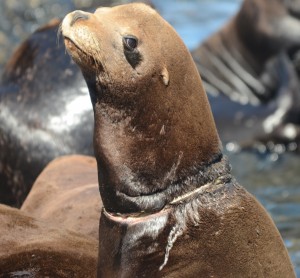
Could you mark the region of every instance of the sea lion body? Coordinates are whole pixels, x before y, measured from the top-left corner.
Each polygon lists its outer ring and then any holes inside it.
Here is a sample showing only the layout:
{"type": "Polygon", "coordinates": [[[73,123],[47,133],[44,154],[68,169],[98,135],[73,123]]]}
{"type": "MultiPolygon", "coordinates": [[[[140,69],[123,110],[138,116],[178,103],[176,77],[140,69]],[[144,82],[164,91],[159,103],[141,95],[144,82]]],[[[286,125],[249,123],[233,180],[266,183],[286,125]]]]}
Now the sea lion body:
{"type": "MultiPolygon", "coordinates": [[[[61,20],[55,19],[31,34],[16,50],[7,62],[0,80],[0,203],[20,207],[25,199],[34,181],[46,165],[55,158],[64,155],[73,154],[94,155],[92,142],[93,126],[93,116],[92,107],[89,100],[86,96],[88,92],[85,81],[78,67],[66,53],[64,45],[57,36],[61,20]]],[[[109,1],[102,1],[103,5],[108,4],[109,1]]],[[[148,4],[152,1],[145,0],[148,4]]],[[[115,5],[119,1],[114,1],[115,5]]]]}
{"type": "Polygon", "coordinates": [[[98,240],[98,225],[100,214],[102,207],[102,202],[99,193],[96,166],[96,162],[94,158],[88,156],[76,155],[69,155],[57,158],[47,165],[35,182],[30,192],[26,198],[20,210],[33,217],[40,219],[57,226],[72,230],[98,240]]]}
{"type": "Polygon", "coordinates": [[[294,277],[293,270],[284,246],[273,222],[264,210],[251,195],[234,182],[223,185],[216,189],[208,187],[194,199],[175,208],[171,207],[160,213],[149,216],[147,220],[141,222],[137,219],[132,218],[127,220],[111,216],[102,211],[100,223],[100,240],[98,277],[220,277],[294,277]]]}
{"type": "Polygon", "coordinates": [[[15,206],[21,206],[37,176],[47,164],[56,157],[72,153],[93,155],[92,140],[93,120],[92,107],[88,98],[88,91],[79,69],[65,53],[64,44],[57,44],[57,32],[59,25],[59,21],[53,21],[52,23],[38,30],[21,45],[7,64],[3,74],[0,91],[0,197],[1,202],[15,206]]]}
{"type": "MultiPolygon", "coordinates": [[[[99,9],[95,14],[83,14],[84,19],[75,11],[73,16],[79,19],[73,23],[71,16],[65,18],[62,25],[66,45],[73,58],[80,66],[90,91],[95,117],[94,144],[95,154],[98,165],[100,190],[104,206],[110,211],[121,210],[126,203],[131,212],[143,210],[147,211],[161,208],[173,195],[186,190],[179,186],[175,194],[171,185],[188,166],[195,173],[204,163],[209,163],[220,157],[220,143],[206,95],[194,93],[195,89],[203,90],[199,75],[190,55],[179,60],[175,57],[167,59],[170,54],[153,51],[157,46],[155,41],[150,44],[146,36],[157,31],[157,25],[150,24],[152,19],[151,14],[145,13],[145,21],[153,31],[144,32],[144,29],[136,29],[136,35],[131,35],[129,27],[134,24],[125,13],[123,17],[117,13],[109,14],[110,8],[103,10],[99,9]],[[109,21],[116,20],[115,30],[103,28],[103,37],[99,36],[98,25],[102,26],[97,17],[109,21]],[[139,31],[142,52],[130,50],[126,40],[134,40],[139,31]],[[170,75],[178,74],[179,67],[185,68],[184,82],[174,79],[170,80],[170,75]],[[102,51],[98,53],[99,49],[110,50],[113,46],[116,50],[117,57],[106,55],[102,58],[102,51]],[[155,61],[160,60],[163,55],[167,56],[159,64],[155,61]],[[77,51],[78,43],[82,43],[81,47],[82,51],[77,51]],[[154,113],[158,106],[162,113],[154,113]],[[121,27],[119,21],[123,21],[125,27],[121,27]],[[181,108],[182,116],[176,113],[181,108]],[[153,198],[152,193],[157,193],[157,197],[153,198]],[[67,28],[72,25],[80,28],[67,28]],[[187,143],[182,146],[183,139],[187,143]],[[201,103],[202,110],[197,106],[201,103]],[[206,124],[201,123],[206,118],[206,124]]],[[[177,35],[174,31],[167,35],[158,42],[166,46],[172,43],[172,35],[177,35]]],[[[184,55],[188,52],[184,44],[179,44],[177,48],[178,53],[184,55]]],[[[170,26],[165,27],[166,22],[162,18],[159,23],[161,28],[169,30],[170,26]]],[[[153,9],[152,13],[157,14],[153,9]]]]}
{"type": "Polygon", "coordinates": [[[94,14],[76,11],[67,15],[62,24],[62,30],[67,50],[81,69],[88,86],[93,106],[95,120],[94,145],[97,162],[100,191],[104,207],[100,221],[99,240],[98,277],[207,277],[211,275],[218,277],[296,277],[281,236],[267,213],[253,197],[237,184],[230,172],[230,167],[221,150],[221,145],[208,102],[199,74],[188,50],[172,27],[148,6],[141,4],[132,4],[108,8],[99,8],[94,14]]]}
{"type": "Polygon", "coordinates": [[[0,204],[1,233],[0,268],[0,277],[61,277],[96,277],[97,253],[97,246],[98,242],[95,238],[88,237],[76,232],[62,228],[58,226],[31,216],[17,209],[0,204]]]}
{"type": "MultiPolygon", "coordinates": [[[[57,44],[57,30],[61,21],[54,21],[46,27],[40,29],[21,45],[9,61],[3,74],[0,89],[0,202],[16,206],[21,206],[34,181],[45,165],[57,156],[73,153],[93,155],[91,135],[93,128],[92,109],[86,97],[86,86],[77,66],[68,57],[62,44],[57,44]]],[[[297,46],[297,37],[290,32],[283,32],[283,41],[271,37],[269,42],[266,30],[271,21],[276,23],[269,14],[274,10],[279,22],[291,22],[291,15],[295,19],[293,26],[297,26],[298,3],[286,3],[283,10],[279,1],[268,0],[272,2],[253,1],[252,6],[247,0],[238,15],[220,32],[204,44],[200,51],[193,52],[195,59],[203,65],[199,69],[206,84],[210,84],[207,91],[212,93],[222,91],[226,96],[209,97],[220,136],[224,142],[237,141],[245,146],[253,146],[255,139],[264,143],[272,141],[286,144],[288,150],[294,150],[297,144],[288,144],[297,142],[300,134],[298,113],[299,109],[298,86],[298,68],[290,70],[286,67],[274,66],[281,71],[279,78],[280,82],[272,77],[269,69],[265,69],[267,60],[276,53],[290,46],[297,46]],[[249,50],[249,44],[240,37],[244,28],[250,28],[251,39],[256,45],[249,50]],[[259,32],[253,28],[253,17],[259,13],[259,32]],[[241,82],[233,82],[228,79],[238,73],[242,75],[241,82]],[[216,69],[225,58],[223,66],[229,64],[229,70],[216,69]],[[211,71],[216,78],[211,81],[206,72],[211,71]],[[277,46],[275,50],[268,50],[270,46],[277,46]],[[281,88],[274,96],[272,92],[281,88]],[[286,95],[284,102],[282,98],[282,94],[286,95]],[[259,41],[263,36],[263,44],[259,41]],[[213,61],[209,60],[213,56],[213,61]]],[[[287,57],[293,65],[297,63],[295,54],[287,57]]],[[[277,27],[272,25],[272,34],[276,34],[277,27]]],[[[281,58],[274,58],[280,62],[281,58]]]]}
{"type": "Polygon", "coordinates": [[[300,137],[299,115],[300,111],[299,84],[299,72],[297,64],[300,42],[298,34],[300,30],[300,23],[297,3],[284,2],[276,0],[260,1],[254,1],[244,0],[238,13],[219,31],[211,36],[196,49],[192,53],[203,79],[207,91],[211,93],[210,100],[218,129],[223,141],[238,141],[241,145],[252,146],[258,141],[264,143],[271,142],[283,144],[289,149],[289,144],[299,143],[300,137]],[[231,134],[241,134],[240,138],[233,138],[231,134]]]}
{"type": "Polygon", "coordinates": [[[12,208],[4,205],[0,205],[0,229],[1,233],[0,242],[0,277],[80,277],[96,277],[98,254],[98,230],[101,205],[97,180],[97,170],[95,158],[75,155],[58,158],[45,167],[33,186],[21,209],[12,208]]]}

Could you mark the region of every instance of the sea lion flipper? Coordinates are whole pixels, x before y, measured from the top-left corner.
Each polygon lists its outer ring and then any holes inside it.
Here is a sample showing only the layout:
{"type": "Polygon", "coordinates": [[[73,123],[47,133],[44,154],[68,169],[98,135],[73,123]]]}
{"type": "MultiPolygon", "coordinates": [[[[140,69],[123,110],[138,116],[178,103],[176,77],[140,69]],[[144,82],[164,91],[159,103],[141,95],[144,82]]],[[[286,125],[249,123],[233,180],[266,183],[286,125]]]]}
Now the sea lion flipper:
{"type": "Polygon", "coordinates": [[[291,137],[298,136],[300,131],[298,118],[295,114],[299,113],[300,104],[299,87],[300,89],[299,79],[297,75],[296,70],[291,60],[286,53],[281,53],[273,62],[272,67],[276,69],[277,75],[279,78],[278,83],[279,88],[277,92],[275,100],[277,108],[274,112],[263,121],[263,126],[268,133],[272,133],[275,137],[279,136],[288,139],[292,139],[291,137]]]}

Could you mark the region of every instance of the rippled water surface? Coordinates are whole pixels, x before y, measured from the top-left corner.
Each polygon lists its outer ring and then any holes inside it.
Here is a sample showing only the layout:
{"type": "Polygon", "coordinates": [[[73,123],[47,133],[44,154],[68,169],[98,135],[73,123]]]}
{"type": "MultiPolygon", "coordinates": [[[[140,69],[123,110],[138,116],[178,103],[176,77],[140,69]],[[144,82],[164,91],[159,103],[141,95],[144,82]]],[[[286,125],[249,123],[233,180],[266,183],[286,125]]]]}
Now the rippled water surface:
{"type": "MultiPolygon", "coordinates": [[[[300,277],[300,161],[300,155],[290,154],[271,154],[233,153],[227,152],[233,167],[233,171],[239,182],[258,198],[272,216],[284,239],[296,269],[298,277],[300,277]]],[[[70,10],[78,8],[98,7],[98,1],[92,1],[37,0],[33,1],[27,0],[0,0],[0,72],[4,61],[16,44],[39,25],[46,22],[56,15],[61,17],[70,10]]],[[[154,0],[153,2],[164,17],[174,26],[191,50],[223,24],[237,11],[241,2],[240,0],[193,0],[176,0],[154,0]]]]}

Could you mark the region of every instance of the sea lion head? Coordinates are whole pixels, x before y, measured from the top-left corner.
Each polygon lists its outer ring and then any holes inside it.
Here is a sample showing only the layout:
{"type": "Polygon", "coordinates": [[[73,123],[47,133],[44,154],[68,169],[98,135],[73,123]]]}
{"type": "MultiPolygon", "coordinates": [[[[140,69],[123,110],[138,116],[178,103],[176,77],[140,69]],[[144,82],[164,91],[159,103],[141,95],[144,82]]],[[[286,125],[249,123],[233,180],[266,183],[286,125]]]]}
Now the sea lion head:
{"type": "Polygon", "coordinates": [[[89,88],[95,119],[94,142],[95,155],[97,159],[100,191],[106,211],[122,213],[158,211],[179,194],[184,193],[189,186],[200,186],[202,181],[191,178],[220,156],[220,143],[206,95],[203,88],[199,74],[188,50],[173,28],[153,9],[143,4],[128,4],[109,8],[99,8],[93,14],[80,11],[72,12],[65,17],[62,24],[62,32],[67,50],[81,69],[89,88]]]}
{"type": "Polygon", "coordinates": [[[168,84],[169,78],[162,55],[166,55],[168,53],[162,53],[161,48],[169,39],[165,37],[162,42],[160,35],[154,33],[153,38],[147,37],[152,33],[163,29],[163,22],[157,22],[160,26],[155,26],[151,21],[153,16],[157,14],[154,10],[143,4],[135,4],[131,5],[124,5],[111,8],[104,7],[96,10],[94,14],[78,11],[69,14],[62,23],[62,28],[68,52],[80,67],[89,85],[101,84],[101,93],[94,91],[96,99],[92,100],[94,104],[99,101],[106,101],[111,100],[111,104],[122,104],[126,98],[136,98],[135,92],[141,95],[140,92],[146,81],[152,78],[161,77],[164,83],[168,84]],[[105,95],[105,87],[108,91],[105,95]]]}

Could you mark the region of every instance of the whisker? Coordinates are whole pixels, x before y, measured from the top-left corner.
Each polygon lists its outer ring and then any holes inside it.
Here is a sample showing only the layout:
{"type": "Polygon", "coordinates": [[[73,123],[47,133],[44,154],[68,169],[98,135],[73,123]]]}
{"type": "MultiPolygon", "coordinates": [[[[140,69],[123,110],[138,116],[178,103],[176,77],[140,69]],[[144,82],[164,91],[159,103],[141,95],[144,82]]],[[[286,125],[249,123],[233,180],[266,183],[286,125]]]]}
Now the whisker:
{"type": "Polygon", "coordinates": [[[62,34],[62,22],[61,22],[58,27],[57,34],[56,43],[59,48],[60,44],[59,46],[60,41],[60,38],[62,34]]]}
{"type": "Polygon", "coordinates": [[[104,70],[105,71],[104,65],[103,62],[103,57],[101,55],[100,47],[98,43],[93,36],[92,39],[96,48],[95,46],[96,57],[93,56],[93,59],[96,65],[97,74],[101,74],[99,73],[104,70]],[[97,58],[98,56],[98,60],[97,58]]]}

